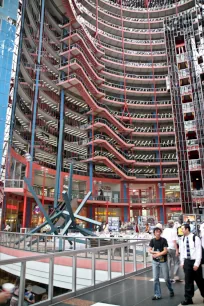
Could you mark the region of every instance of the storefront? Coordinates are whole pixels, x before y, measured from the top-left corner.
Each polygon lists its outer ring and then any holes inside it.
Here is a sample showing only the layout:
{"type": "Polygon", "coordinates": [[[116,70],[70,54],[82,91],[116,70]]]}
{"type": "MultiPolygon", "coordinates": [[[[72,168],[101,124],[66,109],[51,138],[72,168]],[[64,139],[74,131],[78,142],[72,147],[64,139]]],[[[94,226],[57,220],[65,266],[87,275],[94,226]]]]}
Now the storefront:
{"type": "Polygon", "coordinates": [[[108,221],[108,217],[119,217],[119,220],[122,220],[122,209],[125,209],[123,208],[110,208],[109,206],[108,211],[106,207],[95,207],[95,220],[99,221],[100,222],[106,222],[108,221]]]}
{"type": "Polygon", "coordinates": [[[172,183],[170,184],[166,184],[165,187],[165,202],[169,203],[174,202],[179,202],[180,200],[180,185],[176,183],[172,183]]]}
{"type": "Polygon", "coordinates": [[[181,206],[178,206],[174,207],[166,207],[167,222],[169,220],[173,220],[178,221],[179,219],[179,217],[182,213],[181,206]]]}
{"type": "Polygon", "coordinates": [[[9,230],[12,231],[16,231],[18,227],[18,217],[19,205],[19,201],[16,199],[9,199],[9,200],[6,204],[6,214],[5,223],[9,225],[11,229],[9,230]]]}

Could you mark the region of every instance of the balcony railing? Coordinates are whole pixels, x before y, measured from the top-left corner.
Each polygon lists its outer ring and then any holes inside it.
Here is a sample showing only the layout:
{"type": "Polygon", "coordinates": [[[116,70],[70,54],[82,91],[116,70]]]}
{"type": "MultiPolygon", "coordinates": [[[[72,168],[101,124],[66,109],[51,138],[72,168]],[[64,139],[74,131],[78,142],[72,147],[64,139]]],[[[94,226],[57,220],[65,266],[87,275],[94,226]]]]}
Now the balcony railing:
{"type": "MultiPolygon", "coordinates": [[[[8,259],[0,261],[1,269],[14,274],[17,268],[17,275],[20,276],[20,282],[18,298],[18,306],[22,306],[24,303],[25,291],[25,279],[33,280],[33,274],[37,280],[48,287],[48,295],[46,300],[40,302],[39,305],[43,306],[48,305],[52,305],[62,301],[92,290],[95,290],[100,287],[105,286],[130,276],[147,269],[151,265],[147,263],[147,253],[146,251],[149,243],[149,239],[142,239],[139,241],[128,242],[124,243],[124,240],[116,239],[113,245],[108,240],[105,246],[86,248],[79,250],[67,250],[69,251],[42,254],[34,256],[8,259]],[[91,269],[87,269],[86,277],[82,280],[77,270],[80,269],[79,260],[86,260],[91,269]],[[67,285],[61,287],[66,288],[66,293],[55,296],[54,286],[59,287],[59,275],[67,285]],[[97,273],[96,265],[99,259],[105,262],[105,267],[103,271],[104,279],[101,279],[101,274],[97,273]],[[112,261],[117,249],[117,258],[118,264],[121,268],[120,272],[114,272],[112,261]],[[60,259],[62,262],[61,266],[64,266],[63,262],[67,261],[68,265],[66,267],[64,272],[61,268],[59,272],[60,259]],[[132,266],[131,272],[127,272],[127,264],[132,266]],[[103,258],[100,259],[100,254],[103,254],[103,258]],[[141,251],[138,255],[138,247],[141,251]],[[40,266],[40,270],[35,268],[40,266]],[[79,285],[83,283],[83,287],[79,285]],[[129,250],[131,249],[131,256],[129,250]],[[37,273],[41,270],[40,274],[37,273]],[[42,278],[42,272],[43,274],[43,281],[42,278]]],[[[10,233],[4,233],[0,233],[1,239],[5,239],[5,243],[11,239],[10,233]]],[[[64,237],[60,236],[52,238],[58,240],[58,245],[62,245],[61,249],[62,249],[65,241],[64,237]]],[[[31,235],[31,248],[32,246],[32,239],[40,240],[39,235],[31,235]]],[[[22,247],[19,243],[15,246],[25,249],[26,241],[22,235],[21,236],[25,242],[22,247]]],[[[19,238],[16,233],[12,233],[17,241],[19,238]]],[[[80,237],[81,241],[82,240],[87,238],[80,237]]],[[[97,238],[95,240],[97,244],[97,238]]]]}
{"type": "Polygon", "coordinates": [[[138,68],[144,67],[153,69],[151,68],[153,67],[166,67],[167,69],[167,63],[165,62],[155,63],[151,64],[153,63],[140,62],[124,61],[124,64],[123,61],[120,59],[119,59],[105,55],[104,57],[103,55],[103,59],[106,59],[112,62],[115,62],[120,64],[121,65],[125,64],[127,66],[140,67],[138,68]]]}
{"type": "MultiPolygon", "coordinates": [[[[126,53],[132,55],[137,55],[146,56],[157,55],[155,56],[161,55],[165,56],[166,52],[165,50],[151,51],[153,52],[148,51],[136,50],[130,50],[126,48],[124,48],[124,53],[126,53]]],[[[100,45],[104,47],[108,47],[107,48],[112,50],[112,49],[120,52],[123,53],[123,49],[115,46],[110,45],[104,42],[101,42],[100,45]]]]}
{"type": "Polygon", "coordinates": [[[24,180],[10,179],[6,179],[4,183],[4,187],[7,188],[24,188],[24,180]]]}

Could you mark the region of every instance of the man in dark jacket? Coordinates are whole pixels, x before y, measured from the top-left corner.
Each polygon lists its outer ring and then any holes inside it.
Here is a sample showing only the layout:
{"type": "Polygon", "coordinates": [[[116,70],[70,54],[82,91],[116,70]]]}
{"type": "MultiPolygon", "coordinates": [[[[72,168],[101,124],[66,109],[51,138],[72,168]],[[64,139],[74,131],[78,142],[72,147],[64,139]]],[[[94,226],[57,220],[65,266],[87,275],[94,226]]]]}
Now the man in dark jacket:
{"type": "Polygon", "coordinates": [[[151,239],[149,246],[149,251],[151,255],[152,253],[152,264],[154,283],[154,295],[152,299],[153,300],[157,300],[161,299],[161,290],[159,278],[160,276],[160,270],[161,270],[167,286],[170,292],[170,297],[174,297],[174,292],[172,288],[172,286],[169,275],[169,271],[167,261],[167,250],[168,244],[166,239],[161,237],[162,229],[158,227],[155,227],[153,233],[154,231],[155,238],[151,239]]]}

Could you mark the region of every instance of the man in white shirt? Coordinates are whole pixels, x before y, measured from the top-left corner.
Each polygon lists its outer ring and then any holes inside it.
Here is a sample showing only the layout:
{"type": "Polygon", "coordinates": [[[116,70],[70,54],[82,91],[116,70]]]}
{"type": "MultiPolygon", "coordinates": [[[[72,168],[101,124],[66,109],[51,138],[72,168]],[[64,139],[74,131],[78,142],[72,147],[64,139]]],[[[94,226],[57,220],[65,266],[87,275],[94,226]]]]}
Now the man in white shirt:
{"type": "Polygon", "coordinates": [[[169,220],[168,223],[168,227],[164,229],[162,237],[163,237],[167,240],[168,244],[168,255],[167,259],[168,261],[168,265],[170,277],[171,279],[172,271],[172,264],[173,266],[173,275],[174,280],[179,280],[178,273],[180,262],[179,257],[179,253],[177,243],[177,239],[178,239],[177,235],[177,231],[173,228],[174,226],[174,222],[173,220],[169,220]]]}
{"type": "Polygon", "coordinates": [[[204,297],[204,280],[202,276],[201,260],[202,256],[202,251],[200,238],[191,233],[190,232],[190,225],[185,223],[182,227],[184,237],[181,242],[180,255],[181,266],[183,267],[185,276],[185,300],[180,305],[188,305],[193,304],[192,299],[194,295],[194,281],[195,281],[201,293],[202,297],[204,297]]]}

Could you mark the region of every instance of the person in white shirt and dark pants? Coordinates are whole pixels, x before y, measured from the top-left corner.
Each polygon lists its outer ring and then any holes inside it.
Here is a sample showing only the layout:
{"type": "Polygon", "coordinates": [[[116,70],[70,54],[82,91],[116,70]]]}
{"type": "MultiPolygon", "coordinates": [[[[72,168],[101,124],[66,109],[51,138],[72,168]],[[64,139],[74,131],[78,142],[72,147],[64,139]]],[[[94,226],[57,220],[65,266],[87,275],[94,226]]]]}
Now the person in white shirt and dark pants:
{"type": "Polygon", "coordinates": [[[185,276],[185,300],[180,305],[188,305],[193,304],[192,299],[194,295],[194,280],[198,287],[203,298],[204,298],[204,280],[202,276],[202,272],[201,263],[202,253],[201,242],[200,238],[191,233],[190,232],[190,225],[185,223],[182,227],[184,237],[181,242],[180,254],[180,258],[181,266],[183,267],[185,276]]]}
{"type": "Polygon", "coordinates": [[[168,227],[164,229],[162,236],[162,237],[166,239],[168,244],[168,254],[167,258],[169,270],[170,277],[171,279],[172,271],[172,265],[174,270],[173,273],[174,277],[173,275],[174,280],[179,280],[178,273],[179,268],[180,264],[179,255],[179,251],[177,245],[177,239],[178,239],[177,235],[177,231],[173,228],[174,224],[174,222],[173,220],[169,220],[168,223],[168,227]]]}

